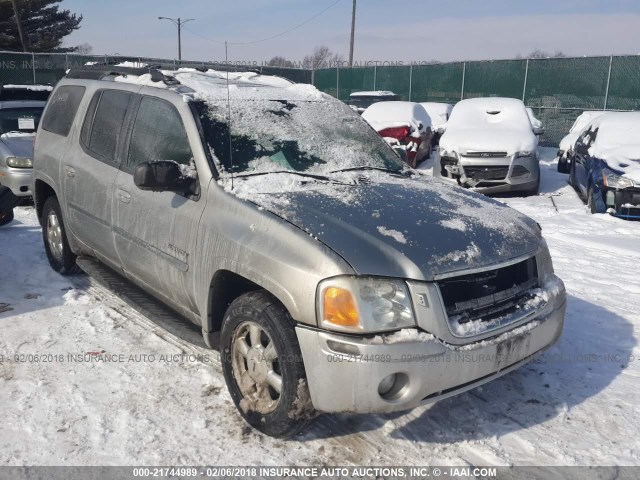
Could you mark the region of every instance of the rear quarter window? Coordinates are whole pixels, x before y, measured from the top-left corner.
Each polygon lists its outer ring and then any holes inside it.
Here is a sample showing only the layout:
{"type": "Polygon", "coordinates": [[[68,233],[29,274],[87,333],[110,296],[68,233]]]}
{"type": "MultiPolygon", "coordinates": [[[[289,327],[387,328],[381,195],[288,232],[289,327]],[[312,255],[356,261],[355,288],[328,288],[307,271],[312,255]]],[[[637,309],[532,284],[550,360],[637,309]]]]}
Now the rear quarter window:
{"type": "Polygon", "coordinates": [[[66,137],[68,135],[74,120],[79,105],[85,93],[85,87],[81,86],[76,86],[66,85],[58,88],[54,91],[49,99],[42,123],[43,129],[52,133],[66,137]]]}

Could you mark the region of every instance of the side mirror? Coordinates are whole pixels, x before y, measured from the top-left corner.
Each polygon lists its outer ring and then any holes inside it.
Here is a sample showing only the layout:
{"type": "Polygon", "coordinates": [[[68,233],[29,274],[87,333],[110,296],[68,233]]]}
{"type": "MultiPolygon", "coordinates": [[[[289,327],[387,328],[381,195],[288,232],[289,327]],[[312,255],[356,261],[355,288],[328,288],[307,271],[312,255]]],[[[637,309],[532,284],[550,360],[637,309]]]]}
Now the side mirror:
{"type": "Polygon", "coordinates": [[[194,192],[195,179],[184,176],[178,164],[174,161],[160,160],[161,161],[147,162],[143,163],[137,166],[134,173],[134,184],[142,190],[152,191],[156,192],[169,191],[186,194],[194,192]]]}
{"type": "Polygon", "coordinates": [[[581,143],[577,143],[575,147],[576,154],[577,153],[581,155],[587,155],[589,154],[588,149],[589,151],[589,147],[586,145],[581,143]]]}

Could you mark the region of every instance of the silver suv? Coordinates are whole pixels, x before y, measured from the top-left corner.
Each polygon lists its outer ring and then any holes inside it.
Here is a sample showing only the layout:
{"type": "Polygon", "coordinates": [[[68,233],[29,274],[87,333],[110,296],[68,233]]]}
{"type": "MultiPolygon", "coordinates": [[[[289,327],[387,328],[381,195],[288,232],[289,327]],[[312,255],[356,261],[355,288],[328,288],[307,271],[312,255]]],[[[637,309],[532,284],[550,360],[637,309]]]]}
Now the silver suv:
{"type": "Polygon", "coordinates": [[[241,415],[250,425],[270,435],[285,437],[300,431],[318,412],[388,412],[409,409],[471,389],[521,366],[555,342],[562,332],[566,296],[562,282],[555,276],[547,247],[537,223],[500,203],[426,177],[406,167],[390,147],[351,108],[311,87],[252,73],[129,71],[120,70],[105,72],[71,72],[57,86],[45,110],[35,147],[35,202],[51,267],[64,275],[76,271],[76,256],[93,256],[130,279],[200,326],[208,346],[219,349],[228,389],[241,415]]]}

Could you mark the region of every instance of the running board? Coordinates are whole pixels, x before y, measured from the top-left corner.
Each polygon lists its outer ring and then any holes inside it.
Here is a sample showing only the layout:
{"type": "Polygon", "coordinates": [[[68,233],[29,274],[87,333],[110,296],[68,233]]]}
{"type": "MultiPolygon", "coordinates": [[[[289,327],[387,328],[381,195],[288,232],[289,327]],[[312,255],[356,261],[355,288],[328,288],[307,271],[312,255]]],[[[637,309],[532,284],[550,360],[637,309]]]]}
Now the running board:
{"type": "Polygon", "coordinates": [[[126,318],[178,348],[187,354],[193,354],[200,358],[206,358],[208,363],[220,368],[220,357],[219,352],[208,348],[205,343],[200,328],[165,305],[113,270],[93,258],[87,257],[80,257],[76,260],[78,265],[88,276],[81,275],[68,277],[73,286],[97,298],[106,306],[111,308],[126,318]]]}

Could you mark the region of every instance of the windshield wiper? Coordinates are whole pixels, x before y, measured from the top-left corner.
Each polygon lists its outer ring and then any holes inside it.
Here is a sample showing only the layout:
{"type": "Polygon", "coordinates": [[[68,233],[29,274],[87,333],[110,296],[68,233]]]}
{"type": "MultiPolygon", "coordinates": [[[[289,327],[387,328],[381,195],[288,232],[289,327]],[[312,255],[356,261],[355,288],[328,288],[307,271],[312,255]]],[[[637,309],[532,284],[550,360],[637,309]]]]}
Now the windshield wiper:
{"type": "Polygon", "coordinates": [[[273,174],[282,174],[282,173],[295,175],[300,176],[307,178],[312,178],[317,180],[324,181],[336,184],[345,185],[351,186],[351,184],[337,181],[327,176],[316,174],[307,173],[287,170],[276,170],[278,171],[257,172],[253,173],[235,174],[234,177],[236,178],[257,176],[261,176],[273,174]]]}
{"type": "Polygon", "coordinates": [[[366,166],[360,166],[356,167],[351,167],[332,171],[329,173],[336,173],[352,171],[367,170],[380,171],[392,174],[395,174],[403,176],[407,176],[411,174],[411,171],[407,169],[399,170],[395,170],[387,168],[380,167],[366,166]]]}

